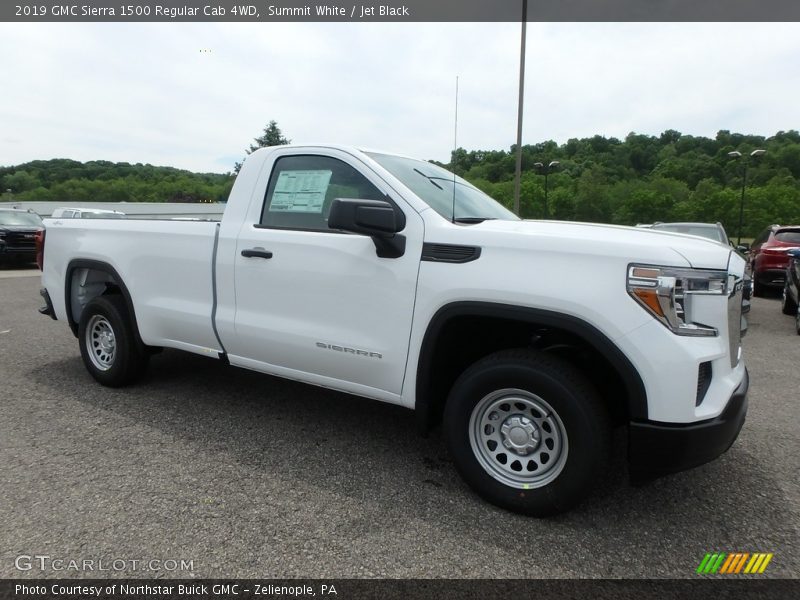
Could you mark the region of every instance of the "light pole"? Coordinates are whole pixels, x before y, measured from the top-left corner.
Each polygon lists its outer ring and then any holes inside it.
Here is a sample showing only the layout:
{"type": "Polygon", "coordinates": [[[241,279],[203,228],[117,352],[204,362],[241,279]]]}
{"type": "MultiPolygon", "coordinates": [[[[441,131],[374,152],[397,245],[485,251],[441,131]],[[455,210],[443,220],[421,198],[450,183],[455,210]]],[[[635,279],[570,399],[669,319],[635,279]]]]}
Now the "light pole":
{"type": "Polygon", "coordinates": [[[561,162],[554,160],[545,165],[541,162],[534,163],[534,167],[539,171],[539,173],[544,175],[545,189],[544,207],[545,211],[545,217],[549,217],[548,194],[548,176],[561,162]]]}
{"type": "Polygon", "coordinates": [[[521,180],[522,158],[522,131],[524,87],[526,36],[527,10],[528,3],[527,0],[523,0],[522,5],[521,35],[520,56],[519,87],[516,151],[516,159],[514,185],[514,212],[518,217],[520,213],[520,194],[521,180]]]}
{"type": "MultiPolygon", "coordinates": [[[[728,156],[736,160],[742,160],[743,167],[742,172],[742,181],[740,205],[740,210],[738,228],[738,235],[737,246],[741,245],[743,221],[743,211],[745,195],[747,172],[749,164],[749,160],[747,157],[743,157],[742,153],[738,151],[733,151],[728,153],[728,156]]],[[[755,149],[749,155],[749,159],[759,157],[765,154],[766,150],[762,149],[755,149]]]]}

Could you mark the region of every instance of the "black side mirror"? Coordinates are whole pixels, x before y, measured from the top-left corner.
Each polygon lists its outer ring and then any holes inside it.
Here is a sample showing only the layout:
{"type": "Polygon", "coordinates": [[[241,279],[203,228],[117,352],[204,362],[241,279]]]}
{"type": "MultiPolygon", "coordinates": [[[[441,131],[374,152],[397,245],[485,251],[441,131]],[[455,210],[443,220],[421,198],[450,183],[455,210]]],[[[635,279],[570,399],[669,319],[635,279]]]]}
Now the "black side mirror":
{"type": "Polygon", "coordinates": [[[396,215],[394,210],[389,202],[378,200],[344,199],[338,198],[333,200],[328,219],[328,227],[376,237],[390,238],[398,231],[396,215]]]}
{"type": "Polygon", "coordinates": [[[405,248],[405,237],[397,233],[405,227],[405,220],[401,212],[398,219],[398,212],[388,201],[338,198],[333,200],[328,218],[328,228],[335,229],[371,236],[375,244],[377,255],[384,258],[397,258],[403,255],[405,248]]]}

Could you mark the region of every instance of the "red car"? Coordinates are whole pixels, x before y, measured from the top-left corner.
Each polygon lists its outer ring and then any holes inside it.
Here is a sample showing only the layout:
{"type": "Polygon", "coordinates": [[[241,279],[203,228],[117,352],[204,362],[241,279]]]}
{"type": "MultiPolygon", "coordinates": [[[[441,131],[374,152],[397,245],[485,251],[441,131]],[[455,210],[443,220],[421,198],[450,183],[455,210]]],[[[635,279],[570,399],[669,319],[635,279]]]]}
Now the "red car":
{"type": "Polygon", "coordinates": [[[785,284],[786,272],[789,261],[788,250],[795,248],[800,248],[800,226],[790,226],[770,225],[752,242],[750,258],[752,267],[753,285],[753,294],[757,296],[763,295],[767,288],[781,289],[785,284]]]}

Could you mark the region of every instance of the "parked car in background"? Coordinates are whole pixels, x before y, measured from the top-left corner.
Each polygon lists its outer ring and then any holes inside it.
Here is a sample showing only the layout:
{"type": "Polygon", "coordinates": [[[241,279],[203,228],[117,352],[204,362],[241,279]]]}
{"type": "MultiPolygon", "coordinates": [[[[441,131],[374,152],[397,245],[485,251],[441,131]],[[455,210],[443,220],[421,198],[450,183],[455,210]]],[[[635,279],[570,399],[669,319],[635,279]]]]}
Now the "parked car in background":
{"type": "Polygon", "coordinates": [[[800,248],[800,226],[792,226],[770,225],[754,240],[750,249],[750,262],[752,270],[754,285],[753,292],[755,296],[763,295],[767,288],[780,289],[786,284],[786,273],[789,262],[788,251],[794,248],[800,248]]]}
{"type": "Polygon", "coordinates": [[[726,245],[730,245],[729,239],[725,230],[721,223],[706,223],[684,222],[667,223],[657,222],[651,225],[652,229],[698,236],[707,238],[722,243],[726,245]]]}
{"type": "MultiPolygon", "coordinates": [[[[677,222],[671,223],[657,222],[651,225],[638,224],[637,227],[648,227],[652,229],[663,231],[667,231],[702,237],[733,247],[742,257],[746,259],[746,253],[749,249],[743,246],[734,246],[721,223],[677,222]]],[[[742,312],[746,314],[750,309],[750,301],[752,294],[753,285],[752,275],[749,269],[745,273],[743,293],[743,301],[742,312]]]]}
{"type": "Polygon", "coordinates": [[[104,219],[115,218],[126,218],[125,213],[118,211],[104,209],[86,208],[76,208],[62,207],[54,210],[50,218],[100,218],[104,219]]]}
{"type": "Polygon", "coordinates": [[[43,221],[34,211],[11,208],[0,208],[0,263],[15,262],[21,263],[34,261],[36,256],[36,238],[44,229],[43,221]]]}
{"type": "Polygon", "coordinates": [[[786,272],[786,278],[783,290],[782,301],[782,313],[795,316],[797,333],[800,335],[800,311],[797,306],[800,305],[800,248],[796,249],[790,249],[787,254],[789,261],[786,272]]]}

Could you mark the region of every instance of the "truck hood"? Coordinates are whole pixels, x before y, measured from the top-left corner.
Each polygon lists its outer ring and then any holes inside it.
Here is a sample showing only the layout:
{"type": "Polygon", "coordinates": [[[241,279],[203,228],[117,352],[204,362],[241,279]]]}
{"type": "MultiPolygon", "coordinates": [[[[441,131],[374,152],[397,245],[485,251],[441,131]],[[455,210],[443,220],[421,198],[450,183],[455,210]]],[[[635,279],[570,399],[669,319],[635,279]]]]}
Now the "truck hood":
{"type": "Polygon", "coordinates": [[[21,232],[25,233],[27,232],[34,233],[39,231],[43,229],[43,227],[32,226],[28,225],[4,225],[0,224],[0,231],[5,232],[21,232]]]}
{"type": "Polygon", "coordinates": [[[553,251],[624,257],[634,262],[713,269],[727,269],[730,260],[731,248],[720,243],[690,235],[632,227],[578,222],[522,220],[518,221],[490,220],[474,225],[465,226],[476,232],[476,240],[482,238],[494,244],[544,252],[553,251]]]}

